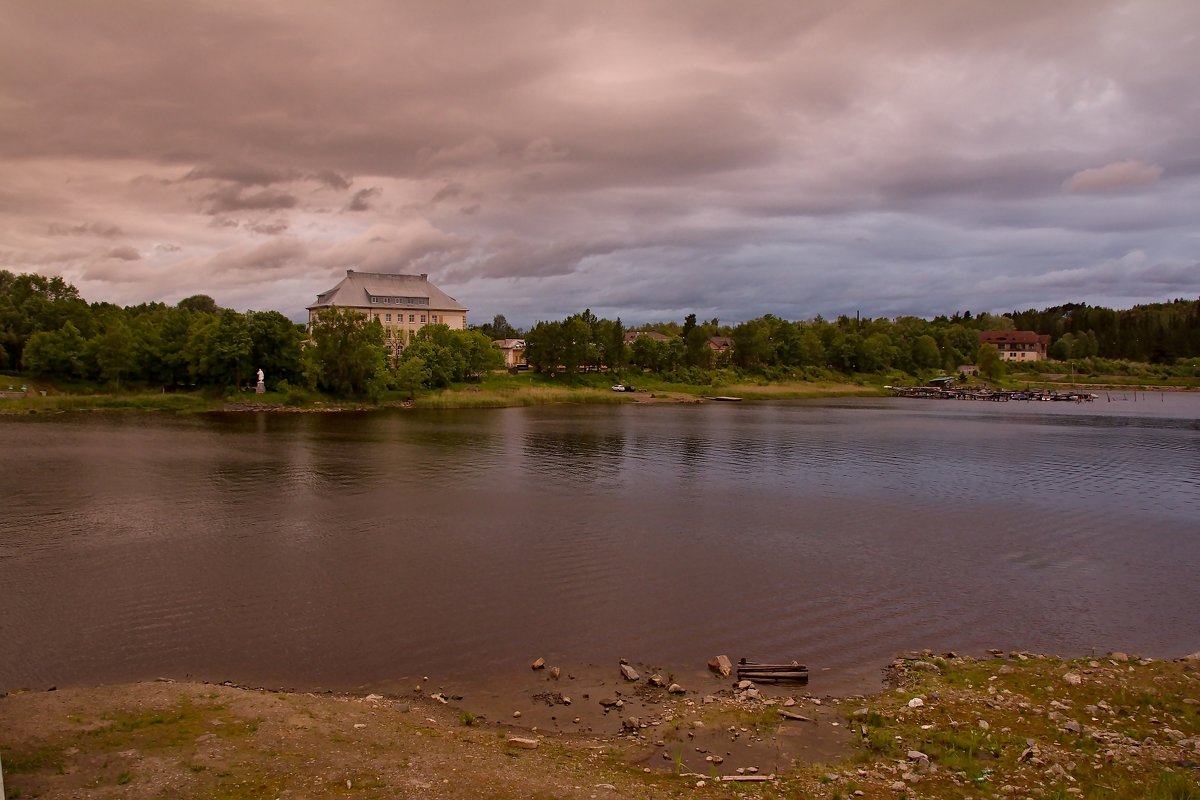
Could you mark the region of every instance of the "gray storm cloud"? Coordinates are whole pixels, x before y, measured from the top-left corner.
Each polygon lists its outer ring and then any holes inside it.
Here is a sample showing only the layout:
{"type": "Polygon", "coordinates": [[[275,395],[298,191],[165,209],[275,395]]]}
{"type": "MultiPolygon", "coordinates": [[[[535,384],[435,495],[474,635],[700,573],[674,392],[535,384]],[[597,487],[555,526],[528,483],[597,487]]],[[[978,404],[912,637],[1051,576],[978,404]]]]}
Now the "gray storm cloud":
{"type": "Polygon", "coordinates": [[[773,0],[737,5],[712,0],[474,3],[364,0],[348,8],[304,0],[251,0],[240,4],[61,1],[0,6],[0,268],[63,274],[91,298],[133,303],[206,292],[224,303],[280,310],[294,317],[345,268],[428,272],[481,319],[500,312],[522,325],[590,306],[630,322],[689,313],[735,321],[768,312],[794,317],[1008,309],[1076,300],[1098,303],[1194,296],[1200,164],[1192,143],[1200,118],[1191,85],[1200,63],[1191,35],[1200,27],[1200,6],[1188,0],[947,3],[930,0],[773,0]]]}

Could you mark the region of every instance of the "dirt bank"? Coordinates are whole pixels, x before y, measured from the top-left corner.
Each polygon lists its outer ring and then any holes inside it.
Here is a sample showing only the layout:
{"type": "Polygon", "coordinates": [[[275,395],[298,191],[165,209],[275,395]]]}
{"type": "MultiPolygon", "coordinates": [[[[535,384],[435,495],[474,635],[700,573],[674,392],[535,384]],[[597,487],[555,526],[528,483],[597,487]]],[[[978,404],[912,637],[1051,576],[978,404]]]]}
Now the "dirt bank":
{"type": "Polygon", "coordinates": [[[574,798],[675,797],[1200,797],[1200,655],[1168,663],[1114,653],[1102,658],[1070,660],[1016,652],[981,658],[926,653],[899,659],[889,667],[888,689],[869,697],[815,698],[800,690],[763,686],[741,691],[720,677],[673,694],[639,664],[637,680],[625,680],[616,669],[596,681],[533,669],[489,712],[426,681],[388,694],[346,695],[275,692],[190,682],[166,682],[14,693],[0,699],[0,750],[9,797],[255,797],[553,797],[574,798]]]}

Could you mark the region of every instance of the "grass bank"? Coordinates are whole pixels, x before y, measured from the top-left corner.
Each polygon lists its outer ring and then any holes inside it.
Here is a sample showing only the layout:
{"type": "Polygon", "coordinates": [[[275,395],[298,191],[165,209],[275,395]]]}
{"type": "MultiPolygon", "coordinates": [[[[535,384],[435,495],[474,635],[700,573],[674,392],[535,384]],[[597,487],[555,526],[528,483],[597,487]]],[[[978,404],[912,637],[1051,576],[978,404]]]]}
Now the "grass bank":
{"type": "Polygon", "coordinates": [[[193,683],[151,683],[19,693],[0,698],[0,745],[9,797],[268,797],[593,798],[597,797],[918,798],[1141,798],[1177,800],[1200,799],[1200,653],[1180,661],[1153,661],[1119,654],[1072,660],[1025,653],[980,658],[926,654],[898,659],[889,669],[889,689],[868,698],[819,698],[760,687],[747,693],[713,677],[723,687],[672,695],[649,684],[622,684],[627,696],[650,696],[654,707],[632,722],[620,708],[603,715],[599,696],[580,695],[566,717],[592,706],[608,729],[572,734],[520,727],[520,720],[482,716],[437,699],[419,686],[407,695],[346,696],[275,692],[193,683]],[[794,752],[797,761],[761,768],[736,767],[738,751],[756,742],[762,753],[794,752]],[[806,743],[819,739],[837,746],[810,750],[806,743]]]}
{"type": "Polygon", "coordinates": [[[870,384],[832,381],[737,382],[696,385],[669,382],[650,376],[619,377],[607,374],[585,374],[553,377],[531,373],[512,374],[499,372],[484,376],[481,380],[436,390],[422,390],[410,399],[406,393],[388,392],[377,402],[339,400],[301,389],[259,394],[240,392],[218,396],[206,392],[104,391],[92,386],[64,386],[41,382],[33,383],[14,376],[0,376],[0,387],[28,385],[27,396],[0,398],[0,414],[53,413],[91,411],[161,411],[179,413],[193,413],[226,409],[316,410],[365,409],[407,406],[423,409],[501,408],[556,404],[608,404],[642,402],[684,402],[714,395],[731,395],[750,400],[810,399],[843,396],[878,396],[882,388],[870,384]],[[610,390],[614,382],[635,382],[637,393],[618,393],[610,390]]]}

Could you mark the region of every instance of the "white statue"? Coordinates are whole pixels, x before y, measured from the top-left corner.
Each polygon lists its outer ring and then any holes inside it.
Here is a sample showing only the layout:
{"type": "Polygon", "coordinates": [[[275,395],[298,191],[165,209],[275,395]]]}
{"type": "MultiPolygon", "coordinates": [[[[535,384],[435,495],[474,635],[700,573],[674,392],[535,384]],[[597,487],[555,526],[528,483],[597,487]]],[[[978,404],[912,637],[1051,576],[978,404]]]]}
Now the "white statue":
{"type": "Polygon", "coordinates": [[[265,375],[261,367],[257,372],[258,383],[263,383],[265,375]]]}

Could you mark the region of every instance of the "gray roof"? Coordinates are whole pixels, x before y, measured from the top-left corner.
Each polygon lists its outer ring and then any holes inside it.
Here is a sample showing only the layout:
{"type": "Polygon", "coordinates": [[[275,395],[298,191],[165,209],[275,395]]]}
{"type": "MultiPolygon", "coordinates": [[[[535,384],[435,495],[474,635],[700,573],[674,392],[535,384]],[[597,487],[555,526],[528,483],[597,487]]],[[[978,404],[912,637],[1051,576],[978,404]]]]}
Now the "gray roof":
{"type": "Polygon", "coordinates": [[[359,272],[348,268],[346,276],[333,288],[320,294],[309,310],[334,306],[357,308],[383,307],[402,308],[416,308],[449,311],[468,311],[459,302],[428,281],[427,274],[415,275],[359,272]],[[382,303],[372,303],[371,297],[388,298],[392,302],[382,303]]]}

